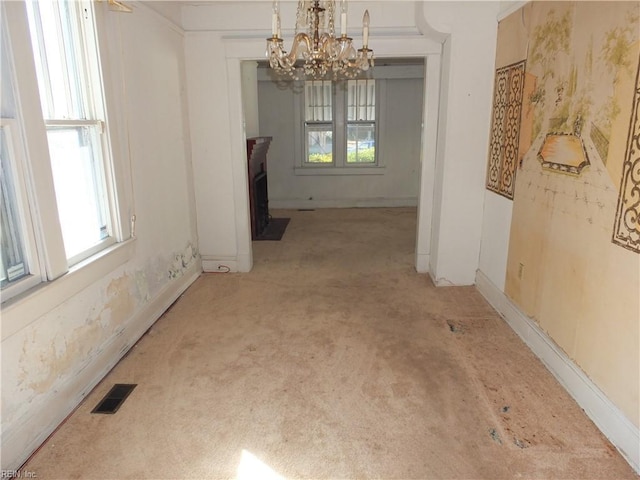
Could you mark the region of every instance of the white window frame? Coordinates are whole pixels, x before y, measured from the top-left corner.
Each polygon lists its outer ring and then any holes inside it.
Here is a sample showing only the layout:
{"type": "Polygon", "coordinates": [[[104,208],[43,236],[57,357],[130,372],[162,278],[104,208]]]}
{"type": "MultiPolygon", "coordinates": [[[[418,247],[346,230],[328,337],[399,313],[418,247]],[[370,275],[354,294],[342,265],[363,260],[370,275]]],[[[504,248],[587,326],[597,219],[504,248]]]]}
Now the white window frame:
{"type": "MultiPolygon", "coordinates": [[[[75,0],[68,2],[71,7],[64,7],[60,4],[55,4],[60,11],[71,8],[74,13],[84,11],[84,15],[71,18],[70,28],[81,40],[76,44],[64,46],[65,53],[71,50],[76,68],[82,73],[76,81],[76,89],[72,88],[65,75],[65,89],[71,94],[66,99],[66,106],[62,109],[64,113],[55,111],[54,98],[50,89],[49,72],[46,65],[35,62],[36,69],[45,79],[40,85],[40,91],[45,95],[40,97],[41,103],[45,103],[44,122],[48,132],[57,128],[78,128],[87,127],[96,133],[96,159],[99,161],[93,169],[97,182],[104,191],[105,196],[102,200],[106,208],[106,237],[87,248],[67,257],[68,265],[72,266],[92,256],[120,240],[114,233],[114,226],[117,222],[117,203],[112,192],[113,178],[109,173],[111,169],[111,160],[109,132],[105,125],[106,116],[103,93],[105,89],[100,66],[100,54],[98,45],[97,28],[92,2],[87,0],[75,0]]],[[[37,32],[30,35],[32,39],[39,38],[32,45],[34,59],[41,57],[35,52],[41,52],[46,63],[42,41],[44,34],[42,23],[36,22],[34,26],[37,32]]],[[[59,39],[66,27],[59,23],[59,17],[55,16],[57,35],[59,39]]],[[[40,19],[41,5],[38,1],[28,2],[36,13],[40,19]]],[[[65,69],[68,62],[64,57],[65,69]]]]}
{"type": "MultiPolygon", "coordinates": [[[[302,160],[304,166],[312,168],[325,167],[331,167],[336,165],[336,136],[335,119],[336,83],[324,80],[314,80],[310,83],[322,82],[322,87],[328,87],[331,106],[327,106],[325,101],[322,106],[309,106],[307,82],[304,82],[304,98],[302,102],[303,113],[302,114],[304,129],[304,154],[302,160]],[[332,135],[332,162],[313,162],[309,160],[309,151],[311,147],[309,143],[309,132],[317,129],[324,131],[331,131],[332,135]],[[312,110],[311,115],[308,115],[308,110],[312,110]],[[314,117],[309,120],[309,116],[314,117]]],[[[326,89],[323,89],[322,98],[326,97],[326,89]]]]}
{"type": "Polygon", "coordinates": [[[44,267],[41,262],[37,247],[34,220],[28,207],[30,203],[28,196],[28,191],[25,172],[25,162],[24,143],[22,138],[18,119],[12,118],[0,118],[0,129],[4,132],[4,136],[7,146],[8,153],[16,204],[14,206],[17,211],[22,244],[23,254],[28,270],[27,275],[2,289],[2,298],[12,298],[36,286],[45,279],[43,275],[44,267]]]}
{"type": "MultiPolygon", "coordinates": [[[[112,128],[104,130],[109,140],[106,154],[110,156],[111,162],[105,174],[109,176],[108,183],[115,186],[109,193],[111,202],[118,207],[113,222],[113,236],[116,242],[72,266],[66,258],[56,205],[45,124],[41,109],[26,9],[24,2],[0,2],[2,29],[6,37],[13,73],[17,119],[13,123],[21,132],[24,148],[23,168],[25,179],[26,206],[32,214],[34,237],[34,243],[37,249],[37,263],[40,267],[40,277],[19,293],[2,290],[2,341],[91,284],[101,279],[132,258],[135,252],[134,213],[131,168],[126,129],[126,104],[120,63],[108,64],[107,43],[116,44],[115,51],[120,51],[117,45],[120,40],[117,33],[105,28],[108,20],[106,2],[94,4],[94,17],[102,80],[106,122],[112,128]]],[[[35,265],[32,258],[29,265],[35,265]]]]}
{"type": "MultiPolygon", "coordinates": [[[[373,108],[373,118],[349,120],[349,91],[350,87],[347,82],[347,91],[344,96],[345,108],[345,132],[344,137],[345,147],[345,164],[349,166],[356,166],[360,168],[368,166],[377,166],[378,160],[378,153],[379,149],[377,148],[378,132],[379,131],[376,113],[378,113],[377,103],[375,93],[376,88],[380,82],[373,80],[374,84],[374,94],[373,98],[374,102],[373,107],[368,104],[363,107],[358,106],[358,102],[353,106],[358,112],[361,108],[365,108],[366,112],[365,116],[369,117],[370,109],[373,108]],[[350,126],[373,126],[374,130],[374,162],[353,162],[349,163],[348,159],[349,155],[348,149],[349,141],[348,131],[350,126]]],[[[360,90],[357,83],[364,80],[355,79],[356,84],[354,89],[356,99],[358,99],[360,90]]],[[[369,99],[368,90],[365,93],[365,99],[369,99]]],[[[366,79],[367,82],[373,81],[370,79],[366,79]]]]}
{"type": "MultiPolygon", "coordinates": [[[[384,115],[384,108],[383,101],[385,93],[386,84],[385,80],[376,80],[375,95],[375,141],[376,149],[375,153],[376,159],[375,163],[347,163],[347,129],[348,123],[358,123],[347,121],[347,103],[348,93],[344,84],[340,85],[340,81],[333,82],[333,164],[308,162],[307,157],[308,150],[307,145],[305,111],[305,94],[294,94],[295,129],[295,140],[294,149],[296,160],[294,171],[295,175],[384,175],[385,166],[379,153],[380,149],[379,139],[382,126],[381,120],[384,115]]],[[[304,92],[304,82],[300,90],[304,92]]]]}

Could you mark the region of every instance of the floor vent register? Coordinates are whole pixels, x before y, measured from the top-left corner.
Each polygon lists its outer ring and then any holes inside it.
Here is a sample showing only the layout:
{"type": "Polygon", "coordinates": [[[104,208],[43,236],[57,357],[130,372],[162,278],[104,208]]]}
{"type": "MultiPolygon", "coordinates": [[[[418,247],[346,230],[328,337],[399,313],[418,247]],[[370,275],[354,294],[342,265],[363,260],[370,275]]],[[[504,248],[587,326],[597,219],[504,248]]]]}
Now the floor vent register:
{"type": "Polygon", "coordinates": [[[115,414],[136,386],[138,384],[115,384],[102,400],[98,404],[91,412],[95,414],[115,414]]]}

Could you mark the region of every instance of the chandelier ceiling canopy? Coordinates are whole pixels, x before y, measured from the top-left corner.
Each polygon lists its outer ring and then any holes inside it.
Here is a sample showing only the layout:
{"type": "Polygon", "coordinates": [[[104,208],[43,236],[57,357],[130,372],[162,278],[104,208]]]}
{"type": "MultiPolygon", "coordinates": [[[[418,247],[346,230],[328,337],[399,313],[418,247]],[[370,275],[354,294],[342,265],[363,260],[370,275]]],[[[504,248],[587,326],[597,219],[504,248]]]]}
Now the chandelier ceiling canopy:
{"type": "Polygon", "coordinates": [[[279,0],[273,0],[272,35],[268,40],[266,54],[271,68],[281,76],[297,80],[305,78],[315,79],[328,78],[355,78],[374,66],[373,51],[368,48],[369,30],[369,10],[364,11],[362,30],[363,46],[356,50],[352,43],[353,39],[347,35],[347,0],[340,0],[340,35],[336,36],[335,28],[336,6],[335,0],[298,0],[294,37],[290,53],[284,49],[284,42],[281,35],[280,10],[279,0]]]}

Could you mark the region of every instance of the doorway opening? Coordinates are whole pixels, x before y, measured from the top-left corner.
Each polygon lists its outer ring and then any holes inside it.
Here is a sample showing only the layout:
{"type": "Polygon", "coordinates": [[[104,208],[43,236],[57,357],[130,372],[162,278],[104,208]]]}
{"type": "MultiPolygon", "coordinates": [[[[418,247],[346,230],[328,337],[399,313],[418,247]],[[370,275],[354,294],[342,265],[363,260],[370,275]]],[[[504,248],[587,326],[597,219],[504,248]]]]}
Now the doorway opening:
{"type": "MultiPolygon", "coordinates": [[[[358,137],[350,138],[350,113],[360,114],[354,93],[368,86],[361,84],[311,84],[275,81],[265,62],[241,61],[243,111],[246,136],[270,138],[267,172],[269,209],[277,211],[281,209],[308,210],[328,208],[414,208],[416,213],[415,251],[414,262],[418,270],[426,271],[428,264],[419,248],[420,229],[430,231],[430,225],[420,225],[420,216],[430,208],[431,193],[427,191],[428,206],[420,205],[425,183],[422,179],[425,167],[432,171],[434,158],[428,159],[429,153],[424,129],[426,112],[428,73],[426,56],[392,57],[378,59],[371,79],[373,96],[366,106],[373,115],[369,115],[369,135],[367,147],[376,147],[373,163],[347,164],[334,161],[327,165],[304,161],[311,155],[313,132],[319,128],[327,128],[330,141],[343,134],[346,159],[350,149],[359,148],[358,137]],[[310,107],[309,100],[322,95],[322,90],[332,92],[331,97],[321,106],[328,114],[323,117],[331,122],[307,122],[309,108],[318,108],[317,102],[310,107]]],[[[334,141],[330,147],[335,159],[337,147],[334,141]]],[[[425,217],[430,223],[430,210],[425,217]]]]}

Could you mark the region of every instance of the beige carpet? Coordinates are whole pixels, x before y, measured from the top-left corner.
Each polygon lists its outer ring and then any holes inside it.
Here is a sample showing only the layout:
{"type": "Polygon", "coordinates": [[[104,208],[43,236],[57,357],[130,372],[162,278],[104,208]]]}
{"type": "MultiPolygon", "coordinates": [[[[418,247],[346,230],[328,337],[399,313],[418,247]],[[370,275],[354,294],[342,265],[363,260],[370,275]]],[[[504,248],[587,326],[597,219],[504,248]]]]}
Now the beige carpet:
{"type": "Polygon", "coordinates": [[[161,319],[24,468],[46,478],[108,478],[127,479],[184,478],[390,478],[400,479],[591,478],[636,478],[632,470],[535,357],[472,287],[434,288],[428,276],[416,274],[413,265],[416,209],[358,209],[271,212],[292,219],[281,242],[254,242],[255,269],[249,274],[204,274],[161,319]],[[89,413],[114,383],[138,383],[137,387],[115,415],[93,415],[89,413]]]}

